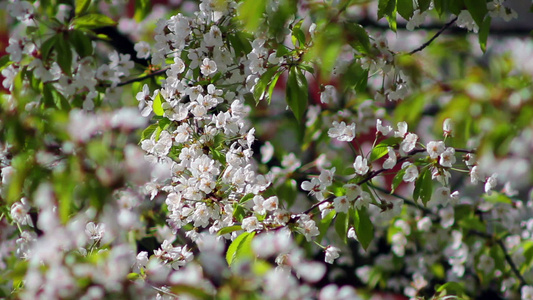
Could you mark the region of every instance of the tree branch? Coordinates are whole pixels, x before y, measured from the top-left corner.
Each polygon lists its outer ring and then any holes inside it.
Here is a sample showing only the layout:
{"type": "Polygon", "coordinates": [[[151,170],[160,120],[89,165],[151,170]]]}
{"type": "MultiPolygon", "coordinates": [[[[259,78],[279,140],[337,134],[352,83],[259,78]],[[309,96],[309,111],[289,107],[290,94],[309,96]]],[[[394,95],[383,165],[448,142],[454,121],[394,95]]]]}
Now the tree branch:
{"type": "Polygon", "coordinates": [[[513,272],[520,282],[520,288],[528,284],[520,273],[516,265],[513,261],[508,252],[502,240],[498,238],[497,242],[500,247],[504,253],[505,259],[510,266],[513,272]]]}
{"type": "Polygon", "coordinates": [[[170,68],[164,68],[166,69],[162,69],[149,74],[141,77],[131,79],[117,84],[117,88],[118,87],[133,83],[134,82],[142,81],[148,78],[150,78],[164,73],[170,68]]]}
{"type": "MultiPolygon", "coordinates": [[[[504,37],[507,36],[530,36],[532,29],[523,26],[521,27],[506,28],[498,27],[491,27],[490,32],[491,36],[500,36],[504,37]]],[[[362,26],[366,28],[371,28],[383,30],[390,30],[389,24],[385,23],[381,23],[373,19],[367,17],[360,20],[350,20],[350,22],[356,22],[362,26]]],[[[422,25],[416,28],[415,31],[419,31],[438,30],[442,28],[442,24],[430,23],[431,24],[422,25]]],[[[464,35],[469,33],[466,29],[458,27],[451,27],[447,32],[447,34],[458,35],[464,35]]],[[[406,30],[406,23],[399,23],[396,27],[400,30],[406,30]]]]}
{"type": "Polygon", "coordinates": [[[457,16],[443,26],[432,38],[425,43],[421,45],[421,46],[410,52],[408,53],[411,55],[424,49],[428,46],[439,36],[448,28],[457,21],[458,17],[457,16]]]}

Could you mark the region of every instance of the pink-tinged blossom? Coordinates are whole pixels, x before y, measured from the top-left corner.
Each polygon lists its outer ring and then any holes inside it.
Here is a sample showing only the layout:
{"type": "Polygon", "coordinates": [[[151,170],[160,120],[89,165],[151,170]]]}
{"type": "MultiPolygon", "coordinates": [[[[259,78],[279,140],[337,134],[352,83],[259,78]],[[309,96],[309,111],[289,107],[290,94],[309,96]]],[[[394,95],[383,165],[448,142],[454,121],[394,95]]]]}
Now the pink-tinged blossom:
{"type": "Polygon", "coordinates": [[[243,219],[242,224],[242,228],[247,232],[253,232],[253,231],[262,229],[263,227],[262,225],[255,216],[253,216],[243,219]]]}
{"type": "Polygon", "coordinates": [[[396,153],[392,147],[388,147],[388,157],[384,163],[383,164],[383,168],[386,169],[391,169],[396,165],[397,161],[396,153]]]}
{"type": "Polygon", "coordinates": [[[148,59],[150,56],[150,50],[151,50],[150,46],[147,42],[143,41],[139,42],[134,45],[134,49],[136,52],[136,57],[142,59],[148,59]]]}
{"type": "Polygon", "coordinates": [[[333,264],[334,260],[340,257],[340,249],[336,247],[332,246],[328,246],[325,250],[325,262],[331,264],[333,264]]]}
{"type": "Polygon", "coordinates": [[[496,187],[497,183],[497,174],[493,174],[488,178],[487,179],[484,188],[486,194],[490,195],[492,194],[492,190],[496,187]]]}
{"type": "Polygon", "coordinates": [[[277,196],[271,196],[265,200],[263,204],[264,208],[268,211],[274,211],[278,209],[278,205],[279,201],[277,196]]]}
{"type": "Polygon", "coordinates": [[[33,14],[34,12],[34,8],[33,4],[27,1],[9,1],[9,5],[8,3],[7,8],[9,15],[14,17],[18,20],[21,21],[25,21],[29,19],[33,14]]]}
{"type": "Polygon", "coordinates": [[[15,67],[14,65],[9,65],[1,71],[1,73],[4,78],[2,82],[2,86],[6,89],[12,92],[14,79],[18,73],[18,71],[15,67]]]}
{"type": "Polygon", "coordinates": [[[429,155],[432,159],[435,159],[445,151],[445,145],[443,141],[431,141],[427,144],[426,148],[429,155]]]}
{"type": "Polygon", "coordinates": [[[444,120],[443,125],[443,129],[444,137],[453,137],[453,127],[452,120],[449,118],[448,118],[444,120]]]}
{"type": "Polygon", "coordinates": [[[412,164],[408,162],[406,162],[402,165],[402,169],[405,169],[405,173],[403,177],[403,181],[408,182],[412,182],[416,180],[419,174],[419,172],[416,166],[417,165],[412,164]]]}
{"type": "Polygon", "coordinates": [[[394,135],[395,137],[399,137],[404,138],[407,133],[408,127],[407,123],[405,122],[400,122],[397,124],[398,130],[399,131],[395,131],[394,135]]]}
{"type": "Polygon", "coordinates": [[[204,58],[200,67],[201,72],[204,76],[208,76],[216,72],[217,71],[217,67],[216,62],[208,58],[204,58]]]}
{"type": "Polygon", "coordinates": [[[109,55],[110,61],[109,67],[112,69],[116,70],[118,76],[129,76],[130,74],[130,70],[134,67],[134,63],[131,59],[131,55],[129,54],[120,54],[115,50],[109,55]]]}
{"type": "Polygon", "coordinates": [[[530,286],[526,285],[521,288],[521,300],[533,300],[533,286],[530,286]]]}
{"type": "Polygon", "coordinates": [[[105,64],[100,66],[97,70],[96,74],[96,78],[103,81],[110,81],[114,84],[118,84],[119,80],[118,73],[114,70],[108,65],[105,64]]]}
{"type": "Polygon", "coordinates": [[[410,31],[412,31],[417,27],[421,25],[425,20],[427,15],[427,12],[422,12],[418,9],[414,11],[412,16],[409,20],[406,26],[406,29],[410,31]]]}
{"type": "Polygon", "coordinates": [[[411,151],[415,148],[418,137],[416,134],[412,133],[408,133],[403,140],[400,145],[401,150],[402,150],[406,153],[407,153],[411,151]]]}
{"type": "Polygon", "coordinates": [[[389,134],[392,130],[392,127],[390,126],[384,126],[382,125],[382,121],[381,119],[377,119],[376,122],[376,128],[377,132],[378,132],[385,136],[389,134]]]}
{"type": "MultiPolygon", "coordinates": [[[[30,216],[28,213],[30,209],[30,207],[27,202],[26,198],[22,198],[20,202],[16,202],[11,206],[10,215],[11,213],[11,218],[17,223],[21,225],[32,225],[32,221],[30,216]]],[[[2,175],[4,170],[5,169],[7,169],[6,168],[2,169],[2,175]]]]}
{"type": "Polygon", "coordinates": [[[336,102],[337,96],[336,90],[334,86],[330,85],[326,85],[324,88],[324,91],[321,93],[320,98],[321,103],[327,104],[334,103],[336,102]]]}
{"type": "Polygon", "coordinates": [[[102,239],[105,233],[105,224],[99,224],[97,225],[93,222],[88,222],[85,228],[85,232],[90,239],[98,241],[102,239]]]}
{"type": "Polygon", "coordinates": [[[306,215],[302,215],[299,220],[298,223],[302,233],[305,236],[307,241],[310,242],[312,238],[313,237],[318,236],[320,233],[318,227],[317,227],[315,222],[306,215]]]}
{"type": "Polygon", "coordinates": [[[355,200],[355,199],[361,195],[362,191],[361,187],[359,185],[353,184],[347,184],[343,186],[346,192],[346,197],[351,201],[355,200]]]}
{"type": "Polygon", "coordinates": [[[458,27],[465,28],[469,31],[471,31],[475,33],[477,33],[479,29],[478,25],[477,25],[468,10],[462,10],[459,14],[456,23],[458,27]]]}
{"type": "Polygon", "coordinates": [[[343,300],[360,299],[356,291],[353,287],[348,285],[340,287],[334,284],[330,284],[321,289],[318,298],[320,300],[343,300]]]}
{"type": "Polygon", "coordinates": [[[346,196],[338,196],[340,197],[336,197],[333,202],[334,206],[336,212],[342,212],[347,213],[350,207],[350,203],[346,196]]]}
{"type": "Polygon", "coordinates": [[[353,165],[354,168],[356,173],[360,175],[365,175],[369,170],[367,159],[359,155],[360,156],[357,156],[353,165]]]}
{"type": "Polygon", "coordinates": [[[345,122],[341,122],[333,121],[332,127],[333,125],[333,127],[328,130],[328,136],[332,138],[336,138],[337,140],[342,141],[351,142],[355,137],[355,131],[356,127],[355,123],[350,124],[352,125],[346,126],[345,122]]]}
{"type": "Polygon", "coordinates": [[[441,154],[440,155],[439,164],[444,167],[448,167],[451,168],[456,161],[455,154],[455,149],[451,147],[449,147],[441,154]]]}
{"type": "Polygon", "coordinates": [[[448,206],[444,208],[439,209],[440,223],[443,228],[448,228],[452,226],[455,222],[455,217],[454,210],[452,206],[448,206]]]}
{"type": "Polygon", "coordinates": [[[268,163],[272,158],[274,154],[274,148],[272,144],[268,141],[260,148],[261,158],[261,162],[264,164],[268,163]]]}
{"type": "Polygon", "coordinates": [[[301,162],[300,161],[296,156],[295,154],[291,152],[283,157],[281,164],[281,165],[289,171],[291,171],[291,172],[297,169],[301,166],[301,162]]]}
{"type": "Polygon", "coordinates": [[[427,216],[417,221],[417,228],[418,230],[423,232],[427,232],[431,229],[432,223],[431,218],[427,216]]]}

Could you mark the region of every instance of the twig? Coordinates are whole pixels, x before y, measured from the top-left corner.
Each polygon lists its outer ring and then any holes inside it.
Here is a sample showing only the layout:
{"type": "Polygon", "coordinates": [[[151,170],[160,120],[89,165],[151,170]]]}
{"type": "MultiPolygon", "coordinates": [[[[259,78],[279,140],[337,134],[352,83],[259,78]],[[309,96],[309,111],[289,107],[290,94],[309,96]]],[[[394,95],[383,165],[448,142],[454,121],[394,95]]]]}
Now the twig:
{"type": "Polygon", "coordinates": [[[525,280],[521,274],[520,273],[517,267],[508,253],[508,252],[502,240],[498,238],[497,242],[500,247],[504,253],[505,259],[510,266],[514,274],[516,275],[520,282],[520,288],[521,288],[527,284],[525,280]]]}
{"type": "MultiPolygon", "coordinates": [[[[491,36],[508,37],[525,36],[529,36],[531,33],[531,28],[526,26],[520,26],[519,27],[517,23],[515,26],[505,27],[491,26],[490,31],[491,36]]],[[[369,28],[386,31],[390,30],[389,24],[385,23],[381,23],[369,17],[361,19],[353,20],[348,20],[348,22],[355,23],[360,25],[365,28],[369,28]]],[[[415,27],[415,31],[424,31],[437,30],[441,29],[442,25],[435,22],[430,24],[421,25],[416,28],[415,27]]],[[[463,28],[457,27],[453,27],[448,30],[446,34],[461,36],[469,34],[469,31],[463,28]]],[[[397,23],[397,30],[406,30],[406,23],[397,23]]]]}
{"type": "Polygon", "coordinates": [[[428,46],[439,36],[449,27],[457,21],[458,17],[457,16],[443,26],[432,38],[425,43],[421,45],[421,46],[410,52],[408,53],[411,55],[422,50],[428,46]]]}
{"type": "Polygon", "coordinates": [[[423,207],[419,205],[415,202],[407,198],[396,193],[392,193],[386,189],[372,184],[373,183],[369,183],[369,186],[383,193],[388,194],[404,201],[405,204],[410,206],[415,207],[423,211],[426,215],[430,215],[435,216],[439,221],[440,217],[436,214],[432,212],[432,211],[425,207],[423,207]]]}
{"type": "Polygon", "coordinates": [[[315,205],[313,205],[308,209],[301,214],[307,214],[317,207],[324,203],[329,202],[331,202],[333,199],[333,197],[329,197],[331,198],[326,199],[314,204],[315,205]]]}
{"type": "Polygon", "coordinates": [[[166,69],[162,69],[149,74],[142,77],[140,77],[128,80],[117,84],[117,87],[122,86],[133,83],[134,82],[141,81],[161,74],[166,72],[169,68],[164,68],[166,69]]]}

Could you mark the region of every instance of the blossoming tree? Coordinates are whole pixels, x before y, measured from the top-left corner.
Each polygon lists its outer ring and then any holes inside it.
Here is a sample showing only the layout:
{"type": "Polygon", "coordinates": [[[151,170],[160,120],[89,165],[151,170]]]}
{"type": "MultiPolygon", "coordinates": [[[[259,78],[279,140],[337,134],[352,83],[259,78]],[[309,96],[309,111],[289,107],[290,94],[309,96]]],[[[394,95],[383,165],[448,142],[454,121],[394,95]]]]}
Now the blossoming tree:
{"type": "Polygon", "coordinates": [[[0,136],[1,161],[0,210],[0,297],[28,299],[98,299],[102,298],[163,299],[365,299],[384,291],[416,299],[470,299],[486,297],[533,299],[533,197],[531,193],[533,133],[531,38],[492,38],[489,33],[503,31],[498,24],[522,16],[501,0],[266,1],[177,1],[163,5],[144,0],[126,2],[93,0],[43,1],[10,1],[2,4],[9,15],[10,39],[0,63],[2,77],[0,136]]]}

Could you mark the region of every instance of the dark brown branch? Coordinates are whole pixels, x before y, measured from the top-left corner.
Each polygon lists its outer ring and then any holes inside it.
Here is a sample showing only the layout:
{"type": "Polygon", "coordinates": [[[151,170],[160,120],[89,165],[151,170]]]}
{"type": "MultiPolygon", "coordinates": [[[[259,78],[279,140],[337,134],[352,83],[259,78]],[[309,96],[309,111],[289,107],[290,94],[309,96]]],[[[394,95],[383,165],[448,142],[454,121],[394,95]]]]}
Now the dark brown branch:
{"type": "Polygon", "coordinates": [[[131,79],[117,84],[117,87],[123,86],[129,84],[136,82],[146,80],[144,79],[150,78],[164,73],[170,68],[164,68],[166,69],[162,69],[149,74],[141,77],[131,79]]]}
{"type": "Polygon", "coordinates": [[[329,198],[328,198],[317,203],[316,203],[313,205],[308,209],[301,214],[307,214],[317,207],[324,203],[329,202],[330,202],[335,198],[331,197],[329,198]]]}
{"type": "Polygon", "coordinates": [[[457,16],[443,26],[432,38],[425,43],[421,45],[421,46],[410,52],[408,53],[411,55],[424,49],[428,46],[439,36],[448,28],[457,21],[458,17],[457,16]]]}
{"type": "Polygon", "coordinates": [[[520,282],[520,288],[528,284],[520,273],[517,267],[510,256],[502,240],[498,238],[497,242],[500,247],[504,253],[505,259],[510,266],[514,274],[516,275],[520,282]]]}
{"type": "Polygon", "coordinates": [[[427,208],[419,205],[415,202],[404,197],[396,193],[391,193],[391,191],[381,187],[373,185],[372,183],[369,183],[369,186],[383,193],[388,194],[399,199],[403,200],[405,204],[410,206],[415,207],[423,211],[426,215],[430,215],[435,217],[438,222],[440,218],[441,217],[437,215],[427,208]]]}
{"type": "MultiPolygon", "coordinates": [[[[490,31],[491,36],[497,36],[502,37],[529,36],[531,33],[532,29],[524,26],[506,27],[491,26],[490,31]]],[[[356,22],[362,26],[366,28],[370,28],[382,30],[390,30],[389,24],[385,23],[381,23],[373,19],[367,17],[361,20],[352,20],[349,22],[356,22]]],[[[430,24],[422,25],[416,28],[415,31],[421,31],[438,30],[442,28],[442,24],[432,23],[430,24]]],[[[453,27],[448,30],[446,34],[459,35],[464,35],[469,33],[469,31],[463,28],[457,27],[453,27]]],[[[398,23],[396,27],[400,30],[406,30],[406,23],[398,23]]]]}

